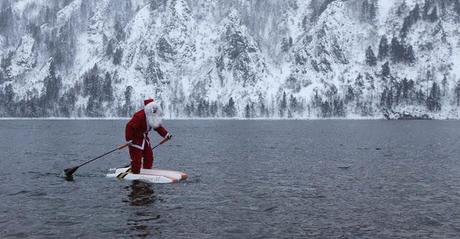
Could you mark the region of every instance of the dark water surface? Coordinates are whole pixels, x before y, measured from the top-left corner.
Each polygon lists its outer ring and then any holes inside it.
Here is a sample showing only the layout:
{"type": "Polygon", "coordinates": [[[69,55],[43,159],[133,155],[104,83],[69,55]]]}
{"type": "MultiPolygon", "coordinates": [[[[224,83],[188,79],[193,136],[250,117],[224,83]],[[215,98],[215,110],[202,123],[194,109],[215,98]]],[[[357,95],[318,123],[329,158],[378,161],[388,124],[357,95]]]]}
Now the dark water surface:
{"type": "MultiPolygon", "coordinates": [[[[115,145],[123,143],[124,121],[2,120],[0,126],[0,238],[77,238],[121,238],[134,237],[157,238],[454,238],[460,236],[460,121],[214,121],[210,120],[186,121],[167,121],[166,126],[175,136],[173,140],[155,150],[157,167],[183,171],[189,173],[189,179],[184,183],[164,185],[151,185],[105,178],[108,169],[124,165],[128,162],[128,151],[118,152],[79,169],[73,182],[65,181],[61,176],[62,169],[78,164],[109,150],[115,145]]],[[[161,140],[155,135],[154,141],[161,140]]]]}

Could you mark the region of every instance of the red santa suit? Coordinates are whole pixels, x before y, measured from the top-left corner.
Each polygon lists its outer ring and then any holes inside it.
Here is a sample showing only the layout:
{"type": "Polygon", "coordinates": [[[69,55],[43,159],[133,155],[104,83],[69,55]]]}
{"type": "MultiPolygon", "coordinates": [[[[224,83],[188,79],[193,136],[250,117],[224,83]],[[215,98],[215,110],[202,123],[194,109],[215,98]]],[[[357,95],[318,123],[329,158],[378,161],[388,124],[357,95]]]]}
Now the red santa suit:
{"type": "Polygon", "coordinates": [[[144,109],[137,111],[126,125],[125,134],[126,141],[132,141],[129,147],[129,152],[131,159],[131,167],[132,173],[138,174],[140,171],[142,163],[143,168],[151,169],[153,165],[153,153],[151,147],[150,140],[148,136],[149,131],[152,129],[156,131],[163,137],[169,136],[168,132],[161,124],[159,105],[151,99],[144,100],[144,109]]]}

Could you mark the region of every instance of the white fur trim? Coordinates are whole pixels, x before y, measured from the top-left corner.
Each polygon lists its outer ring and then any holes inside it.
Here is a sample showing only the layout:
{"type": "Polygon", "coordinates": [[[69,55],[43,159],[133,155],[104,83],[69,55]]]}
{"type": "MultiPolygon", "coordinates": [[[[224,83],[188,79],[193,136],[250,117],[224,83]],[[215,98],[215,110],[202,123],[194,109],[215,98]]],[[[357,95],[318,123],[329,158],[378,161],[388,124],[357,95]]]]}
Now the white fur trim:
{"type": "Polygon", "coordinates": [[[144,136],[144,138],[142,142],[142,145],[139,145],[132,143],[129,145],[131,146],[138,149],[143,150],[144,150],[145,144],[146,141],[148,145],[150,148],[150,143],[148,139],[147,141],[146,135],[147,137],[147,133],[145,133],[144,136]]]}
{"type": "Polygon", "coordinates": [[[140,146],[136,144],[133,143],[129,146],[131,146],[138,149],[143,150],[144,149],[145,141],[146,141],[145,138],[142,142],[142,145],[140,146]]]}
{"type": "Polygon", "coordinates": [[[146,116],[147,129],[150,130],[151,128],[155,129],[161,126],[162,119],[161,118],[161,110],[160,105],[156,102],[151,102],[145,106],[144,109],[146,116]]]}

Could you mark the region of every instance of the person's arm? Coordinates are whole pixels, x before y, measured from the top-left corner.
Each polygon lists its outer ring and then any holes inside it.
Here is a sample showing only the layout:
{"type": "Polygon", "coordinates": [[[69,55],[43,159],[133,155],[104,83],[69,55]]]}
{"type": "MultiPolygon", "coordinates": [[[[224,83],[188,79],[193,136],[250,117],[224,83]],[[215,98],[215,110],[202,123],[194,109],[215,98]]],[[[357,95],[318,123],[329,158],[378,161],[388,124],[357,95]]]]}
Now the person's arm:
{"type": "Polygon", "coordinates": [[[170,139],[172,136],[161,124],[158,128],[154,129],[161,137],[170,139]]]}

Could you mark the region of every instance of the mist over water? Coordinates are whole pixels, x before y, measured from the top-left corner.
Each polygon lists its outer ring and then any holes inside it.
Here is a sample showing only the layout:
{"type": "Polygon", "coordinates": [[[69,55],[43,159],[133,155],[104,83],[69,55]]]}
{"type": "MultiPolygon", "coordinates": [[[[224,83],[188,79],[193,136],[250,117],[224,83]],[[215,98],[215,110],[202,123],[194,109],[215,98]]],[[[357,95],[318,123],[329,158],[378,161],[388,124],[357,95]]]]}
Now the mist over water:
{"type": "MultiPolygon", "coordinates": [[[[0,156],[0,231],[3,238],[60,238],[64,237],[95,238],[105,237],[112,238],[140,237],[151,238],[388,238],[454,238],[459,234],[460,167],[458,161],[460,153],[460,124],[456,121],[282,121],[182,120],[166,121],[164,126],[174,134],[174,139],[155,150],[155,167],[183,171],[189,174],[187,181],[177,184],[155,185],[104,178],[109,169],[125,165],[128,161],[128,151],[114,153],[79,169],[72,182],[64,180],[61,170],[76,165],[110,150],[123,142],[125,120],[86,120],[82,121],[40,120],[1,120],[0,125],[0,156]]],[[[152,142],[161,141],[158,136],[152,135],[152,142]]]]}

